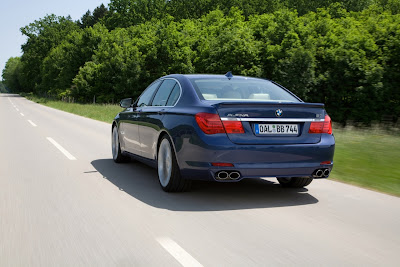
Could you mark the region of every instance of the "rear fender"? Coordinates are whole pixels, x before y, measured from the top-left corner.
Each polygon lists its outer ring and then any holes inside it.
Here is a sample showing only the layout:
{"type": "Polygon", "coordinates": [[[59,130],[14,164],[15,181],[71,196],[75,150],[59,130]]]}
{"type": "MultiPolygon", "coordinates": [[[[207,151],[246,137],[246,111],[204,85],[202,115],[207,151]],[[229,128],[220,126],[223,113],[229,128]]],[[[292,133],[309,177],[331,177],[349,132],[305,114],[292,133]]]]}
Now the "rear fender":
{"type": "Polygon", "coordinates": [[[176,150],[174,139],[171,136],[166,130],[162,130],[159,134],[157,143],[156,150],[154,154],[155,154],[155,160],[157,163],[158,159],[158,153],[159,147],[163,137],[165,136],[169,136],[168,137],[171,142],[173,151],[176,158],[179,167],[179,162],[177,157],[176,156],[177,155],[176,150]]]}

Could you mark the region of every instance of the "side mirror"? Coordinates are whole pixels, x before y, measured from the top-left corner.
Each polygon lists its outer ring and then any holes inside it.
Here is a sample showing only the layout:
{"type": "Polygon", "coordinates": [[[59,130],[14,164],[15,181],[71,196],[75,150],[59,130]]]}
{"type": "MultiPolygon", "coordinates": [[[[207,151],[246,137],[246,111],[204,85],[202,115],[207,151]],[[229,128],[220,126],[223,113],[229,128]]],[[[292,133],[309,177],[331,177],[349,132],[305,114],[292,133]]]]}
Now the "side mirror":
{"type": "Polygon", "coordinates": [[[120,106],[123,108],[127,108],[131,107],[133,101],[132,98],[125,98],[127,99],[122,99],[120,102],[120,106]]]}

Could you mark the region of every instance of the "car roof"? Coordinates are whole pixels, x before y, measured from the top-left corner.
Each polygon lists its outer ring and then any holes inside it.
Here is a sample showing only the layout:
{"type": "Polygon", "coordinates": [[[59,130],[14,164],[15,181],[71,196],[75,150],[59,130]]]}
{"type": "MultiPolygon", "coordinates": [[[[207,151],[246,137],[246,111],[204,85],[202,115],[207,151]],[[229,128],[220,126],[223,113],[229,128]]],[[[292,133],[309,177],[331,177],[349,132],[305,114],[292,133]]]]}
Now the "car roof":
{"type": "MultiPolygon", "coordinates": [[[[170,75],[164,76],[163,78],[171,77],[171,78],[175,77],[177,78],[184,77],[189,79],[198,78],[228,78],[224,75],[218,74],[172,74],[170,75]]],[[[268,80],[266,79],[259,78],[253,77],[243,76],[237,75],[233,75],[233,78],[238,79],[253,79],[264,80],[268,80]]]]}

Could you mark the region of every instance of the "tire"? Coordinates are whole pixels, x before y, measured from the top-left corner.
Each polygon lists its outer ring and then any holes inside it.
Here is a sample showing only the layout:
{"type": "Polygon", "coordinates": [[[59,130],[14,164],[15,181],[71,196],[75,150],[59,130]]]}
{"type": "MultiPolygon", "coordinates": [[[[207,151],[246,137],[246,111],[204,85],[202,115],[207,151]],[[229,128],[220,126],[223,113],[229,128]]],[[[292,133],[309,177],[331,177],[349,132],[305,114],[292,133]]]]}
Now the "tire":
{"type": "Polygon", "coordinates": [[[112,153],[114,162],[119,163],[123,163],[128,162],[130,161],[130,157],[122,154],[121,151],[118,132],[117,127],[115,124],[112,130],[112,153]]]}
{"type": "Polygon", "coordinates": [[[306,186],[310,184],[313,180],[313,178],[291,177],[293,178],[277,178],[279,183],[284,187],[299,188],[305,187],[306,186]]]}
{"type": "Polygon", "coordinates": [[[166,192],[182,192],[187,191],[190,189],[192,181],[184,179],[181,175],[179,167],[177,163],[176,157],[171,145],[171,141],[169,140],[168,136],[164,136],[161,141],[159,146],[158,151],[157,161],[159,182],[162,189],[166,192]]]}

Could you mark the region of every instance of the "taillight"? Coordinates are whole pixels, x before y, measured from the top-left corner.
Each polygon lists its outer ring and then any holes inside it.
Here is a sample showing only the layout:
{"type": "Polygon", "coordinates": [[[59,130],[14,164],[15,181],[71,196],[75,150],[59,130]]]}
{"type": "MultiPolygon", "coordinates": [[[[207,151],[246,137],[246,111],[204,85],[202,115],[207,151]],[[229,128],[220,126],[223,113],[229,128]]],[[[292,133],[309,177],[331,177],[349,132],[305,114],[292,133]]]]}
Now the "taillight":
{"type": "Polygon", "coordinates": [[[196,121],[199,126],[204,133],[209,134],[225,133],[225,130],[218,114],[204,113],[197,113],[195,116],[196,121]]]}
{"type": "Polygon", "coordinates": [[[197,113],[195,116],[196,121],[199,126],[204,133],[208,134],[227,133],[229,134],[244,133],[244,129],[242,123],[239,121],[224,121],[222,122],[218,114],[206,113],[197,113]]]}
{"type": "Polygon", "coordinates": [[[244,129],[241,121],[223,121],[223,125],[226,131],[226,133],[231,134],[240,134],[244,133],[244,129]]]}
{"type": "Polygon", "coordinates": [[[332,134],[332,125],[331,118],[327,115],[326,114],[324,121],[318,122],[311,122],[310,126],[309,133],[323,133],[332,134]]]}

